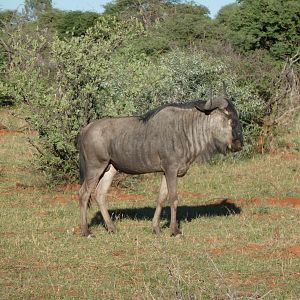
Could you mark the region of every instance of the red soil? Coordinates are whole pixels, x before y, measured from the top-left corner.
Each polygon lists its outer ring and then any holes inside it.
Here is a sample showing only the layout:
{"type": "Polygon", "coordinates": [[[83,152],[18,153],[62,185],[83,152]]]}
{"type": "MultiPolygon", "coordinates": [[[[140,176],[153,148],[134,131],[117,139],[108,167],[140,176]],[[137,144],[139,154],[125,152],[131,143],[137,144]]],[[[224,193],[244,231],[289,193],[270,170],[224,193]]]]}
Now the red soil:
{"type": "Polygon", "coordinates": [[[65,204],[69,203],[73,201],[78,201],[78,196],[76,195],[63,195],[57,194],[59,195],[54,196],[54,198],[52,198],[51,202],[55,204],[65,204]]]}
{"type": "Polygon", "coordinates": [[[36,188],[33,186],[28,185],[17,182],[14,186],[10,186],[10,187],[3,188],[3,191],[0,192],[1,195],[9,195],[14,191],[16,191],[20,193],[28,193],[33,192],[36,188]]]}
{"type": "Polygon", "coordinates": [[[288,248],[287,251],[288,253],[293,255],[294,256],[300,257],[300,243],[297,244],[288,248]]]}
{"type": "MultiPolygon", "coordinates": [[[[80,188],[80,184],[67,184],[69,185],[64,185],[60,186],[56,189],[58,192],[52,199],[51,197],[51,202],[55,204],[64,204],[79,200],[78,192],[80,188]],[[68,193],[64,194],[61,192],[70,192],[71,190],[72,194],[68,193]]],[[[142,200],[145,198],[143,195],[133,194],[129,194],[116,187],[112,187],[107,195],[109,199],[121,201],[142,200]]]]}
{"type": "Polygon", "coordinates": [[[0,136],[9,135],[18,135],[23,134],[23,132],[16,130],[9,130],[3,129],[1,130],[0,131],[0,136]]]}
{"type": "Polygon", "coordinates": [[[125,192],[118,188],[114,187],[112,187],[109,192],[108,195],[108,197],[113,198],[111,199],[122,201],[138,200],[142,200],[146,197],[145,196],[136,194],[129,194],[125,192]]]}
{"type": "Polygon", "coordinates": [[[31,130],[25,130],[21,128],[18,130],[12,130],[4,129],[0,129],[0,136],[13,135],[22,135],[26,133],[27,134],[29,133],[31,135],[38,135],[37,131],[31,130]]]}
{"type": "Polygon", "coordinates": [[[300,199],[291,197],[283,199],[271,199],[273,198],[268,199],[268,203],[276,205],[284,206],[291,205],[293,207],[300,206],[300,199]]]}
{"type": "Polygon", "coordinates": [[[125,252],[124,254],[124,251],[113,251],[112,254],[112,256],[116,257],[120,256],[124,256],[125,252]]]}

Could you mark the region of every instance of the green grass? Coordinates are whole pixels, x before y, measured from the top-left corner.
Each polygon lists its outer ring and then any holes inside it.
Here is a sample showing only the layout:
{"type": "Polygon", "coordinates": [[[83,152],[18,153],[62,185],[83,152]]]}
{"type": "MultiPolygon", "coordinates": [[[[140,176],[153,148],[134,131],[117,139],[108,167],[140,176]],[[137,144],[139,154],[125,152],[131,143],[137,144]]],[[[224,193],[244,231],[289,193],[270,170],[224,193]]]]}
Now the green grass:
{"type": "MultiPolygon", "coordinates": [[[[263,155],[243,162],[225,162],[215,165],[194,165],[186,177],[179,179],[180,202],[179,217],[183,236],[174,238],[169,237],[168,218],[169,210],[164,211],[162,223],[164,232],[158,237],[151,233],[151,220],[154,210],[160,177],[156,175],[143,176],[141,182],[134,180],[134,184],[130,184],[130,193],[144,195],[142,199],[120,199],[114,195],[109,200],[109,207],[116,220],[118,233],[113,235],[106,232],[102,225],[94,202],[89,212],[89,220],[93,220],[94,238],[82,238],[79,233],[79,209],[76,189],[65,186],[50,188],[32,162],[35,152],[27,141],[30,131],[20,134],[0,135],[0,299],[260,299],[298,299],[300,294],[300,206],[280,205],[287,197],[300,199],[300,158],[298,154],[263,155]],[[269,198],[277,198],[275,205],[269,202],[269,198]],[[222,202],[225,198],[232,199],[229,203],[222,202]],[[256,204],[250,199],[259,198],[256,204]]],[[[14,130],[17,126],[9,111],[0,111],[0,118],[4,114],[14,130]]]]}

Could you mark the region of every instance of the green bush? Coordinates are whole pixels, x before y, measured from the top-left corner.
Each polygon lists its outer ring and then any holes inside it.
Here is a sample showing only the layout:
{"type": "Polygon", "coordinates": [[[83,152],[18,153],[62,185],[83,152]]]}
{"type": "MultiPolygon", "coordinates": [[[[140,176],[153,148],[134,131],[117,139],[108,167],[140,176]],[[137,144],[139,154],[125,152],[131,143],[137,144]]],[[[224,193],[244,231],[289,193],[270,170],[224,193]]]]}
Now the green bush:
{"type": "Polygon", "coordinates": [[[133,110],[130,101],[119,103],[120,97],[116,98],[119,81],[114,81],[114,74],[118,74],[131,60],[133,65],[136,60],[131,54],[129,42],[139,31],[139,25],[135,23],[119,23],[110,18],[100,20],[94,28],[90,28],[84,37],[74,37],[69,41],[60,40],[56,37],[49,39],[45,38],[46,31],[37,30],[29,35],[22,35],[22,28],[15,29],[12,45],[15,55],[8,71],[9,93],[14,96],[17,102],[26,102],[30,107],[29,121],[38,131],[40,136],[39,145],[41,152],[41,166],[55,179],[74,177],[77,164],[77,153],[75,141],[81,127],[96,118],[110,115],[118,115],[122,112],[131,113],[133,110]]]}
{"type": "Polygon", "coordinates": [[[295,0],[241,0],[236,3],[224,7],[220,10],[216,20],[218,22],[221,33],[225,34],[226,38],[234,45],[242,51],[247,52],[259,49],[264,50],[275,59],[280,60],[295,55],[299,49],[300,12],[300,2],[295,0]]]}
{"type": "Polygon", "coordinates": [[[249,152],[259,130],[257,123],[263,112],[262,102],[250,85],[240,86],[237,76],[224,62],[209,55],[202,51],[174,50],[153,60],[136,50],[134,40],[143,33],[142,27],[135,21],[125,22],[109,17],[102,18],[81,37],[72,37],[69,41],[61,40],[57,37],[46,38],[47,32],[38,30],[30,36],[24,36],[16,29],[14,40],[15,55],[8,71],[9,79],[7,83],[10,94],[20,101],[25,101],[30,107],[29,121],[39,132],[40,165],[52,179],[76,179],[78,172],[78,155],[76,147],[76,139],[81,127],[95,119],[108,116],[137,115],[163,103],[180,102],[209,97],[210,93],[219,94],[223,92],[222,85],[224,81],[229,95],[236,104],[244,127],[248,152],[249,152]]]}

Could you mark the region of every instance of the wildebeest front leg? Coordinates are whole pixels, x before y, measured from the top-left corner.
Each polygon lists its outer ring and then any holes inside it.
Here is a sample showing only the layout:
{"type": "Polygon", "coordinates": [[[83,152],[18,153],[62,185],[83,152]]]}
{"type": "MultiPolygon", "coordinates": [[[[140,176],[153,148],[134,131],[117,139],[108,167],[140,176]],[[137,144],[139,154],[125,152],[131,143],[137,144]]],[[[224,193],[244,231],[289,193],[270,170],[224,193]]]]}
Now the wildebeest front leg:
{"type": "Polygon", "coordinates": [[[107,209],[105,201],[107,192],[111,185],[114,176],[117,172],[117,171],[111,164],[110,167],[108,171],[104,173],[102,178],[100,180],[96,189],[96,200],[104,220],[108,231],[111,232],[115,233],[116,232],[116,228],[112,221],[107,209]]]}
{"type": "Polygon", "coordinates": [[[152,223],[153,232],[158,235],[161,231],[160,226],[160,217],[164,202],[168,195],[168,191],[167,186],[166,179],[165,175],[163,175],[161,183],[159,195],[155,212],[152,223]]]}
{"type": "Polygon", "coordinates": [[[166,180],[169,194],[169,198],[171,209],[171,219],[170,223],[171,235],[175,236],[182,233],[181,232],[178,227],[176,216],[178,203],[177,186],[177,169],[170,169],[165,172],[166,177],[166,180]]]}

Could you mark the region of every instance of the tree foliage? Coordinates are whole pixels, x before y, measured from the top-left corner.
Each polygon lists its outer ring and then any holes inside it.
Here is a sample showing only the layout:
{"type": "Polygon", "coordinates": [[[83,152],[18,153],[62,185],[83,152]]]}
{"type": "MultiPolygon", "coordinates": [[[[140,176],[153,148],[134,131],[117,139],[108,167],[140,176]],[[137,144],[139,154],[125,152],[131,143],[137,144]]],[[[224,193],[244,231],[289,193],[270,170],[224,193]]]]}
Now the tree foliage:
{"type": "Polygon", "coordinates": [[[191,45],[196,41],[205,39],[211,35],[210,27],[213,23],[208,16],[209,10],[204,6],[193,3],[182,3],[178,1],[146,1],[143,6],[140,2],[129,0],[131,1],[116,1],[106,6],[105,14],[111,15],[116,15],[120,18],[125,20],[129,16],[139,18],[147,31],[146,34],[136,41],[136,47],[138,51],[151,55],[159,55],[177,47],[187,47],[191,45]],[[143,8],[139,8],[141,4],[143,8]]]}
{"type": "Polygon", "coordinates": [[[74,11],[66,12],[58,10],[51,10],[45,12],[41,14],[35,24],[42,28],[46,28],[54,33],[57,33],[59,38],[61,39],[65,38],[69,38],[73,36],[81,36],[85,34],[88,28],[92,27],[96,24],[97,20],[100,16],[100,14],[93,12],[88,12],[74,11]]]}
{"type": "Polygon", "coordinates": [[[163,20],[165,16],[165,11],[172,7],[176,4],[177,0],[118,0],[114,0],[104,5],[105,10],[105,14],[109,14],[124,20],[127,20],[131,18],[135,18],[139,20],[143,24],[145,28],[149,29],[151,27],[157,22],[163,20]]]}
{"type": "Polygon", "coordinates": [[[300,45],[300,2],[296,0],[243,0],[238,3],[226,6],[218,13],[217,20],[221,26],[226,26],[229,32],[227,36],[232,43],[244,52],[260,49],[264,49],[272,56],[279,59],[295,54],[300,45]]]}
{"type": "Polygon", "coordinates": [[[33,20],[37,19],[40,14],[46,11],[50,11],[52,8],[52,0],[25,0],[24,3],[24,9],[23,13],[31,20],[33,20]]]}

